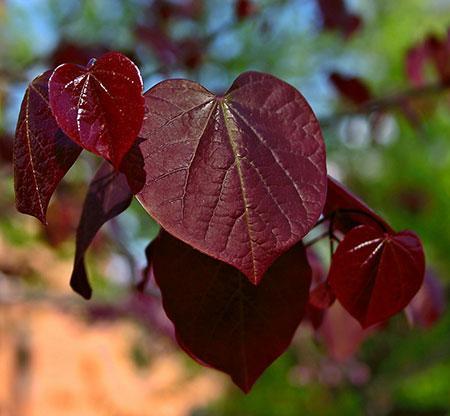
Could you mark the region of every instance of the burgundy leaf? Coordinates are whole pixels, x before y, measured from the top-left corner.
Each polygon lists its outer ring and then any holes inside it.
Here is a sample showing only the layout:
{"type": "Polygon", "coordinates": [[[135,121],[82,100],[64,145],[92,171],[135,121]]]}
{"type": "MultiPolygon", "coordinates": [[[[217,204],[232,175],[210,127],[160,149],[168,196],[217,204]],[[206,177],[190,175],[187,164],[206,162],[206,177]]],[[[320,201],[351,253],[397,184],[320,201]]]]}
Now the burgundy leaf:
{"type": "Polygon", "coordinates": [[[81,148],[70,140],[59,128],[50,110],[48,96],[48,81],[52,71],[48,71],[33,80],[27,88],[22,104],[17,125],[13,149],[14,157],[14,173],[16,204],[18,211],[35,217],[45,224],[48,205],[51,197],[58,184],[79,156],[81,148]]]}
{"type": "Polygon", "coordinates": [[[322,262],[316,253],[311,248],[307,248],[307,258],[312,270],[312,281],[310,289],[309,304],[320,309],[326,309],[334,302],[335,298],[333,293],[326,279],[327,277],[322,262]]]}
{"type": "Polygon", "coordinates": [[[102,45],[80,45],[72,42],[62,41],[53,52],[51,58],[51,63],[52,67],[56,67],[62,64],[69,63],[82,65],[89,61],[92,58],[98,58],[102,55],[108,52],[107,48],[102,45]]]}
{"type": "Polygon", "coordinates": [[[350,102],[355,105],[358,106],[367,102],[372,98],[372,95],[369,88],[366,83],[357,77],[346,76],[336,72],[331,73],[329,78],[333,85],[340,94],[350,102]]]}
{"type": "Polygon", "coordinates": [[[321,326],[318,332],[319,337],[323,340],[329,356],[334,360],[338,362],[345,362],[357,352],[362,342],[373,330],[373,328],[367,329],[362,329],[357,320],[352,317],[337,301],[330,308],[325,310],[321,326]]]}
{"type": "Polygon", "coordinates": [[[450,82],[450,29],[448,29],[447,36],[441,39],[433,35],[429,35],[422,43],[420,43],[409,50],[406,57],[406,73],[411,83],[416,86],[421,86],[425,84],[426,65],[428,62],[433,65],[437,76],[440,81],[445,84],[450,82]]]}
{"type": "Polygon", "coordinates": [[[85,253],[101,226],[109,220],[115,217],[128,208],[132,199],[132,194],[129,188],[125,175],[114,171],[113,167],[105,161],[98,170],[89,187],[83,208],[76,236],[76,248],[74,266],[70,283],[72,288],[84,298],[89,299],[92,294],[92,290],[88,280],[87,274],[85,269],[84,260],[85,253]]]}
{"type": "Polygon", "coordinates": [[[316,308],[321,309],[327,309],[332,305],[335,300],[335,296],[327,280],[318,285],[310,292],[309,303],[316,308]]]}
{"type": "Polygon", "coordinates": [[[423,280],[425,264],[423,249],[419,238],[412,231],[404,231],[396,234],[386,233],[379,229],[365,225],[361,225],[348,232],[333,256],[330,268],[328,281],[336,297],[348,312],[359,321],[364,328],[383,321],[405,308],[420,288],[423,280]]]}
{"type": "Polygon", "coordinates": [[[405,311],[410,322],[414,325],[426,328],[433,326],[439,319],[443,313],[445,308],[445,291],[442,284],[432,271],[427,270],[425,274],[423,285],[407,307],[405,311]]]}
{"type": "Polygon", "coordinates": [[[361,27],[362,21],[360,16],[350,13],[347,8],[344,0],[317,0],[322,16],[324,28],[330,30],[339,30],[345,37],[349,37],[361,27]]]}
{"type": "Polygon", "coordinates": [[[426,49],[425,45],[421,44],[417,46],[412,48],[407,52],[406,57],[406,74],[408,78],[412,85],[419,87],[425,84],[424,67],[428,57],[427,49],[426,49]]]}
{"type": "Polygon", "coordinates": [[[86,149],[105,158],[118,168],[124,156],[131,147],[141,127],[144,113],[144,100],[142,94],[142,80],[138,69],[133,62],[120,53],[113,52],[104,55],[96,61],[92,60],[87,67],[70,64],[64,64],[58,67],[52,75],[49,82],[50,104],[53,112],[59,125],[70,138],[86,149]]]}
{"type": "Polygon", "coordinates": [[[320,308],[315,306],[316,299],[312,299],[312,296],[316,296],[315,291],[321,287],[326,279],[327,275],[326,277],[324,266],[321,260],[314,250],[310,247],[307,248],[307,258],[310,266],[312,270],[312,278],[308,303],[306,308],[305,317],[312,325],[314,329],[319,328],[322,322],[323,317],[325,308],[320,308]]]}
{"type": "Polygon", "coordinates": [[[0,162],[6,164],[11,165],[13,161],[13,145],[14,141],[12,137],[12,136],[9,135],[4,133],[0,133],[0,162]]]}
{"type": "Polygon", "coordinates": [[[252,0],[236,0],[235,5],[235,13],[238,19],[242,20],[250,16],[251,16],[257,12],[257,8],[255,4],[254,4],[252,0]]]}
{"type": "Polygon", "coordinates": [[[376,226],[387,231],[393,231],[386,221],[378,215],[362,201],[348,190],[336,180],[329,176],[328,177],[327,196],[323,214],[329,216],[334,214],[333,223],[334,228],[339,230],[345,233],[354,227],[358,225],[364,224],[372,226],[376,226]]]}
{"type": "Polygon", "coordinates": [[[180,52],[178,46],[165,32],[162,28],[155,26],[153,27],[141,25],[136,28],[136,35],[144,44],[148,45],[162,64],[169,67],[176,62],[180,52]]]}
{"type": "Polygon", "coordinates": [[[244,392],[248,392],[261,374],[288,347],[304,313],[311,277],[311,270],[308,264],[303,246],[297,244],[282,256],[269,268],[264,279],[258,286],[252,285],[244,275],[234,268],[203,254],[164,232],[154,243],[153,254],[153,269],[156,281],[161,290],[164,308],[170,320],[174,323],[178,342],[187,353],[201,363],[213,367],[230,375],[233,380],[244,392]]]}
{"type": "Polygon", "coordinates": [[[447,35],[444,39],[440,39],[434,36],[429,36],[427,39],[425,44],[429,52],[429,56],[435,67],[440,80],[445,83],[450,81],[450,29],[448,29],[447,35]]]}
{"type": "MultiPolygon", "coordinates": [[[[215,96],[200,85],[188,80],[165,80],[145,93],[147,112],[140,135],[143,140],[137,147],[141,151],[147,181],[137,196],[144,207],[167,231],[198,249],[241,270],[256,285],[276,258],[295,244],[311,229],[321,212],[325,197],[326,182],[325,149],[318,122],[302,95],[291,86],[270,75],[252,72],[240,75],[224,96],[215,96]]],[[[128,176],[136,176],[136,165],[130,164],[128,176]]]]}

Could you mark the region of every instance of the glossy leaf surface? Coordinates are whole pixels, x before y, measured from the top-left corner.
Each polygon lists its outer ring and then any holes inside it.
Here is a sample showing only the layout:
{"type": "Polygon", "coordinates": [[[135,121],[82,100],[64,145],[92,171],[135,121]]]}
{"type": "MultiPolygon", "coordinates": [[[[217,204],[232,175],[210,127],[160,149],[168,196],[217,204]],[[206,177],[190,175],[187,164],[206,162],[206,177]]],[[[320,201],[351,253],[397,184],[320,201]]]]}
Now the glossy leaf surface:
{"type": "Polygon", "coordinates": [[[87,275],[84,262],[85,253],[98,231],[104,223],[115,217],[128,208],[132,199],[132,194],[129,188],[125,175],[114,171],[113,167],[105,161],[98,170],[89,187],[77,231],[76,240],[76,250],[73,270],[70,283],[72,288],[83,297],[89,299],[92,294],[92,290],[87,275]]]}
{"type": "Polygon", "coordinates": [[[175,326],[177,338],[182,348],[197,361],[227,373],[243,391],[248,392],[261,373],[287,348],[303,316],[311,278],[311,270],[307,262],[304,248],[300,244],[296,245],[283,255],[271,266],[262,282],[257,286],[251,284],[245,276],[233,267],[205,255],[163,231],[159,238],[154,242],[152,255],[154,276],[161,290],[164,309],[175,326]]]}
{"type": "Polygon", "coordinates": [[[366,225],[361,225],[348,232],[334,254],[331,263],[328,281],[336,297],[349,313],[359,321],[364,328],[385,320],[400,311],[407,306],[419,289],[423,281],[425,264],[423,250],[419,238],[412,231],[405,231],[395,234],[384,233],[380,230],[366,225]]]}
{"type": "Polygon", "coordinates": [[[16,207],[20,212],[34,216],[45,224],[48,205],[51,197],[58,184],[79,156],[81,148],[70,140],[59,128],[51,112],[48,99],[48,81],[52,71],[48,71],[34,79],[27,88],[22,104],[17,126],[13,148],[14,158],[14,174],[16,201],[16,207]]]}
{"type": "Polygon", "coordinates": [[[131,60],[116,51],[101,56],[97,61],[93,60],[85,67],[72,64],[63,64],[55,70],[49,81],[50,101],[51,108],[60,126],[69,137],[84,148],[105,158],[118,168],[123,158],[134,142],[141,127],[144,113],[144,100],[142,94],[142,80],[138,69],[131,60]]]}
{"type": "Polygon", "coordinates": [[[241,270],[256,285],[274,260],[300,240],[312,227],[321,213],[325,198],[326,182],[325,149],[318,122],[302,95],[290,85],[270,75],[254,72],[248,72],[239,76],[224,96],[215,96],[197,83],[185,80],[171,80],[162,82],[145,93],[147,112],[140,135],[143,140],[138,147],[142,155],[142,166],[132,162],[128,177],[139,177],[138,168],[146,172],[146,180],[137,196],[144,207],[167,231],[198,249],[241,270]]]}
{"type": "Polygon", "coordinates": [[[323,215],[329,215],[334,213],[334,218],[333,222],[334,228],[339,230],[345,233],[354,227],[363,224],[384,229],[388,231],[393,231],[387,222],[370,208],[360,199],[344,187],[341,183],[329,176],[328,177],[327,195],[323,215]]]}

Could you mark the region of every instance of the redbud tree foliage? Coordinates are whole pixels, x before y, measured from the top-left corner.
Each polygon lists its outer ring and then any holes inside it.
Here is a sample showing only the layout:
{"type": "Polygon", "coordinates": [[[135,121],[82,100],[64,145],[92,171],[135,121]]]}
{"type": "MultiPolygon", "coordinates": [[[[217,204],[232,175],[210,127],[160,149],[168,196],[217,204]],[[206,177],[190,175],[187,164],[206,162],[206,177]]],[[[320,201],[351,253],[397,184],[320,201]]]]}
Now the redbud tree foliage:
{"type": "Polygon", "coordinates": [[[393,230],[388,222],[327,174],[325,147],[319,122],[302,94],[292,86],[270,74],[251,71],[239,75],[224,94],[215,94],[196,82],[184,79],[166,79],[144,93],[140,71],[130,59],[118,52],[109,52],[83,66],[66,63],[37,77],[28,86],[21,106],[14,144],[14,164],[16,204],[19,211],[34,216],[45,224],[49,201],[58,184],[83,151],[92,152],[104,160],[89,187],[76,237],[76,252],[70,284],[74,290],[87,299],[93,294],[84,263],[85,253],[101,225],[126,210],[134,197],[161,226],[160,234],[146,250],[148,264],[141,287],[152,277],[161,291],[164,310],[173,324],[179,346],[200,363],[226,372],[243,391],[248,392],[261,374],[288,347],[299,324],[305,317],[320,322],[322,312],[337,301],[365,328],[380,324],[404,309],[421,287],[426,269],[421,240],[412,230],[393,230]],[[320,239],[329,239],[331,259],[329,271],[313,280],[312,246],[320,239]]]}
{"type": "MultiPolygon", "coordinates": [[[[326,172],[326,149],[321,129],[334,120],[326,119],[319,122],[300,90],[270,74],[248,70],[237,77],[225,91],[214,92],[189,79],[166,79],[144,92],[140,70],[127,55],[98,48],[75,48],[65,45],[54,61],[73,62],[72,52],[85,64],[62,63],[33,79],[26,89],[18,119],[13,149],[16,209],[47,224],[47,207],[58,185],[83,151],[95,154],[101,162],[90,183],[76,233],[76,248],[70,285],[82,298],[91,299],[92,290],[85,264],[85,254],[102,226],[129,208],[134,197],[161,227],[159,235],[146,248],[147,265],[135,292],[144,292],[156,282],[166,315],[173,324],[178,345],[195,361],[226,373],[247,393],[266,368],[289,347],[301,322],[307,321],[333,344],[348,336],[354,349],[366,334],[384,326],[388,319],[405,310],[410,321],[429,327],[443,311],[435,281],[426,269],[421,239],[412,230],[398,230],[326,172]],[[329,263],[324,265],[315,248],[319,241],[329,247],[329,263]],[[343,326],[351,315],[355,321],[343,326]]],[[[394,105],[414,127],[420,125],[418,104],[404,95],[378,99],[363,79],[335,71],[329,73],[329,81],[354,113],[371,112],[373,128],[381,122],[386,108],[394,105]]],[[[449,86],[450,35],[442,39],[431,35],[408,51],[406,58],[406,75],[417,96],[431,91],[426,76],[431,65],[440,81],[431,90],[449,86]]],[[[150,45],[164,67],[173,66],[174,59],[190,69],[199,66],[203,58],[202,45],[197,38],[176,42],[149,25],[137,25],[136,36],[150,45]]],[[[342,0],[316,0],[324,30],[333,31],[347,41],[363,24],[361,17],[349,11],[342,0]]],[[[196,7],[154,1],[155,13],[163,22],[171,16],[190,16],[196,7]]],[[[236,21],[241,21],[259,13],[256,1],[235,1],[236,21]]],[[[155,307],[147,301],[131,305],[137,313],[155,307]]]]}

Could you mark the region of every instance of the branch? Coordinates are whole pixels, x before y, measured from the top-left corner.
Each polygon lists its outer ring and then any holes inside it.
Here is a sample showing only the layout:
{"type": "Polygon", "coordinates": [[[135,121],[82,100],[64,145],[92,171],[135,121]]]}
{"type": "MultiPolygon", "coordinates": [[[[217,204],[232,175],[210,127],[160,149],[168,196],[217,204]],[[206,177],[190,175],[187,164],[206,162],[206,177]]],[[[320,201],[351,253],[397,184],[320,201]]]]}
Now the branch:
{"type": "Polygon", "coordinates": [[[378,111],[399,107],[405,104],[408,100],[423,97],[441,94],[450,89],[450,82],[439,82],[418,87],[410,88],[400,92],[371,100],[368,101],[355,109],[334,114],[331,115],[320,120],[320,124],[322,128],[330,127],[331,126],[343,118],[355,115],[364,114],[369,114],[378,111]]]}

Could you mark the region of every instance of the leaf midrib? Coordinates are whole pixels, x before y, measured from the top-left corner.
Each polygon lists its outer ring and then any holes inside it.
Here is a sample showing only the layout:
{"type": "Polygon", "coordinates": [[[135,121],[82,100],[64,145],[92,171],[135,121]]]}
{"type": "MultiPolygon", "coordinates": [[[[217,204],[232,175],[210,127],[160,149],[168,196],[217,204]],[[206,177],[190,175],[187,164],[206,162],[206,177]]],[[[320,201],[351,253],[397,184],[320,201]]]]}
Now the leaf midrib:
{"type": "Polygon", "coordinates": [[[240,183],[241,192],[244,204],[244,217],[246,222],[248,233],[250,248],[250,254],[252,262],[253,275],[251,280],[254,284],[257,277],[257,270],[255,258],[255,252],[254,243],[252,237],[249,215],[247,192],[242,171],[240,160],[237,149],[237,145],[232,135],[229,127],[227,121],[226,112],[233,116],[230,110],[227,105],[224,101],[220,101],[220,106],[223,114],[224,122],[227,131],[227,135],[231,149],[232,150],[240,183]]]}

